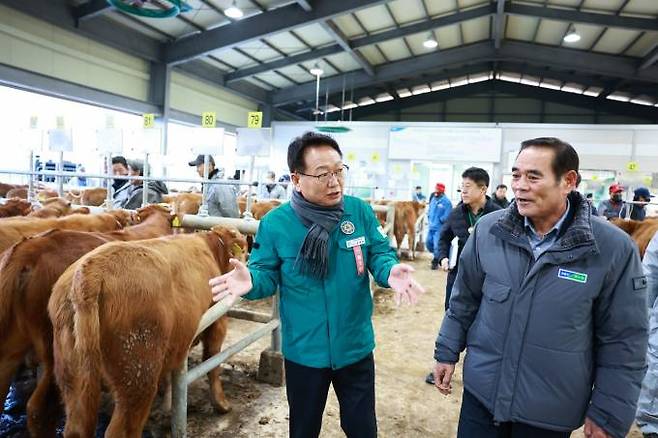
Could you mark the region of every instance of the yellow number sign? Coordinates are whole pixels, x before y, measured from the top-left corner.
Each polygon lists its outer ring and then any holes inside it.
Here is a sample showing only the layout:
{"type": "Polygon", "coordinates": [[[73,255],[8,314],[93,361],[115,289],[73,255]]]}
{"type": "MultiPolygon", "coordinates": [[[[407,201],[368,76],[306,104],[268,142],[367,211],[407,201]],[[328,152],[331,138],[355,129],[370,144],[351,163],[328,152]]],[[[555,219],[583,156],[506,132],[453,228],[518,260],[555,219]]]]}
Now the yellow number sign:
{"type": "Polygon", "coordinates": [[[261,128],[262,126],[262,117],[263,113],[261,112],[249,112],[248,115],[248,120],[247,124],[248,128],[261,128]]]}
{"type": "Polygon", "coordinates": [[[380,154],[377,152],[375,152],[371,154],[371,160],[373,164],[378,164],[381,158],[380,154]]]}
{"type": "Polygon", "coordinates": [[[215,128],[216,126],[216,113],[214,112],[203,112],[202,115],[202,127],[205,128],[215,128]]]}
{"type": "Polygon", "coordinates": [[[155,123],[155,114],[149,113],[145,113],[147,114],[143,114],[143,127],[146,129],[153,128],[155,123]]]}
{"type": "Polygon", "coordinates": [[[627,170],[633,172],[639,170],[639,164],[636,162],[632,161],[627,163],[627,170]]]}
{"type": "Polygon", "coordinates": [[[348,162],[354,162],[356,159],[356,154],[353,152],[349,152],[346,154],[346,158],[348,162]]]}

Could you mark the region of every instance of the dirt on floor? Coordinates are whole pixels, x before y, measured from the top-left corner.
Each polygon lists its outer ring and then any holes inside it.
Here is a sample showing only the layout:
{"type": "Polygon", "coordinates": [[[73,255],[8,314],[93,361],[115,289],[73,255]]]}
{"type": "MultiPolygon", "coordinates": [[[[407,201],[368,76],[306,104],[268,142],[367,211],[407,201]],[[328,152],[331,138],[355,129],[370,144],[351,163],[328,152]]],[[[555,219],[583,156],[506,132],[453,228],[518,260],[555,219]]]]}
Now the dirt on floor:
{"type": "MultiPolygon", "coordinates": [[[[463,387],[460,364],[453,380],[453,395],[445,397],[424,380],[433,362],[432,356],[435,337],[444,313],[443,309],[446,274],[441,271],[430,271],[428,253],[420,253],[412,264],[416,270],[415,278],[428,290],[417,305],[396,307],[389,290],[376,290],[374,320],[377,343],[375,352],[377,408],[379,437],[455,437],[463,387]]],[[[268,336],[235,356],[225,365],[222,377],[226,393],[233,406],[232,412],[221,416],[214,413],[207,395],[208,387],[206,379],[199,379],[189,389],[188,436],[201,438],[212,437],[287,437],[287,406],[284,387],[274,387],[256,381],[259,353],[270,345],[268,336]]],[[[340,428],[338,402],[331,389],[320,435],[325,438],[345,437],[340,428]]],[[[168,436],[168,416],[156,410],[148,427],[154,436],[168,436]]],[[[232,319],[226,346],[258,325],[232,319]]],[[[270,303],[265,300],[260,302],[246,303],[241,306],[261,311],[268,311],[270,303]]],[[[197,348],[189,365],[197,364],[200,353],[197,348]]],[[[641,433],[635,428],[628,437],[641,438],[641,433]]],[[[582,431],[577,431],[572,437],[583,438],[582,431]]]]}

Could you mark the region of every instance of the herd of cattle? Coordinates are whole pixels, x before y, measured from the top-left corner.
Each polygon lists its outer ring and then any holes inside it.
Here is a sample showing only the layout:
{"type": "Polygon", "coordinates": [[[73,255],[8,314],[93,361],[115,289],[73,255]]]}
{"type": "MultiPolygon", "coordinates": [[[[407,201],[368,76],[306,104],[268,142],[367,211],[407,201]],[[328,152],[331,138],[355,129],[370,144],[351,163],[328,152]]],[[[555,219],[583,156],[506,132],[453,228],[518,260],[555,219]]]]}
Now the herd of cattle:
{"type": "MultiPolygon", "coordinates": [[[[7,200],[0,208],[0,399],[4,400],[17,370],[24,364],[41,366],[36,388],[27,403],[29,432],[33,436],[53,436],[62,405],[66,414],[65,437],[94,436],[101,390],[107,389],[114,399],[114,410],[106,436],[140,437],[159,386],[186,358],[202,315],[212,304],[207,279],[229,270],[229,257],[246,258],[247,239],[234,229],[215,227],[209,232],[176,234],[172,223],[182,215],[196,213],[201,203],[200,193],[179,193],[166,200],[171,206],[150,205],[136,211],[112,210],[91,216],[87,207],[72,208],[72,204],[101,205],[106,197],[105,189],[89,189],[59,198],[43,189],[39,210],[33,210],[32,204],[19,196],[7,200]]],[[[410,259],[415,257],[417,219],[424,214],[424,205],[413,201],[398,201],[393,204],[395,211],[394,233],[399,250],[406,233],[410,259]]],[[[204,360],[218,353],[226,336],[227,319],[223,316],[200,335],[204,360]]],[[[636,239],[642,251],[658,227],[658,219],[641,222],[623,221],[617,223],[636,239]]],[[[230,408],[219,377],[220,367],[209,373],[211,402],[219,413],[227,412],[230,408]]],[[[252,215],[258,220],[278,205],[277,200],[252,204],[252,215]]],[[[0,184],[0,197],[6,197],[26,188],[0,184]]],[[[377,216],[383,226],[387,214],[378,212],[377,216]]],[[[239,199],[240,209],[244,211],[246,199],[239,199]]]]}

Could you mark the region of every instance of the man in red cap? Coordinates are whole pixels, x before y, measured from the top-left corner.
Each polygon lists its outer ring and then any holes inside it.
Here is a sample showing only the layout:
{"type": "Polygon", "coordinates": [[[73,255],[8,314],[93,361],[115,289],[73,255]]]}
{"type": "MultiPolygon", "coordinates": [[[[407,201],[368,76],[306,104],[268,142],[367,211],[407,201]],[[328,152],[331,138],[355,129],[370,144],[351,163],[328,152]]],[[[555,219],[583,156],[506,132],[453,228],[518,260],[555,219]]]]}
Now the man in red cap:
{"type": "Polygon", "coordinates": [[[622,194],[624,190],[622,186],[617,183],[613,183],[609,188],[609,194],[610,198],[601,202],[598,208],[598,215],[604,217],[608,220],[613,218],[620,217],[621,210],[623,205],[622,198],[622,194]]]}
{"type": "Polygon", "coordinates": [[[433,256],[430,269],[434,270],[438,269],[439,262],[438,253],[439,247],[438,242],[442,227],[449,215],[452,209],[452,205],[450,201],[445,195],[445,184],[438,182],[435,187],[435,191],[430,196],[428,214],[429,229],[426,244],[428,251],[432,252],[433,256]]]}

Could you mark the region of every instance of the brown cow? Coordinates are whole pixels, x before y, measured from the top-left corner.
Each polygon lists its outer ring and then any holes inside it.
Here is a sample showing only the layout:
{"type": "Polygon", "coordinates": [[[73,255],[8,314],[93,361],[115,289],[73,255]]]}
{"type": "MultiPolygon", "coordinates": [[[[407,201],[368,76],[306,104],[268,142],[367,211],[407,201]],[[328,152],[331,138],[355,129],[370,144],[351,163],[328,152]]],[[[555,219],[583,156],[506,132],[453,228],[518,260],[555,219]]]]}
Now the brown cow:
{"type": "MultiPolygon", "coordinates": [[[[187,360],[188,351],[202,315],[213,304],[208,279],[229,270],[228,258],[246,254],[246,240],[235,230],[216,227],[209,233],[183,234],[137,242],[113,242],[91,251],[67,269],[54,286],[48,309],[54,331],[55,375],[65,403],[67,420],[64,437],[88,437],[94,435],[102,383],[109,388],[115,402],[112,418],[105,437],[140,437],[160,380],[187,360]]],[[[227,320],[223,317],[210,326],[201,336],[204,343],[204,360],[218,352],[226,334],[227,320]]],[[[226,412],[230,408],[224,394],[219,376],[219,367],[209,373],[212,403],[219,412],[226,412]]]]}
{"type": "Polygon", "coordinates": [[[280,205],[280,201],[276,200],[264,200],[256,203],[252,204],[251,209],[252,214],[254,219],[259,220],[263,218],[269,212],[280,205]]]}
{"type": "MultiPolygon", "coordinates": [[[[28,188],[25,186],[22,187],[18,187],[10,190],[6,193],[6,198],[17,197],[23,199],[28,199],[28,188]]],[[[42,189],[37,192],[37,199],[42,200],[59,196],[57,192],[51,189],[42,189]]]]}
{"type": "Polygon", "coordinates": [[[405,234],[407,235],[409,252],[408,256],[410,260],[414,260],[416,251],[415,240],[415,236],[416,232],[415,227],[416,222],[419,215],[423,214],[424,205],[416,201],[398,201],[394,203],[395,208],[394,233],[396,240],[398,256],[401,256],[401,247],[405,234]]]}
{"type": "Polygon", "coordinates": [[[0,183],[0,197],[6,197],[8,198],[12,196],[7,196],[8,192],[14,189],[23,188],[27,188],[27,185],[20,185],[12,184],[0,183]]]}
{"type": "Polygon", "coordinates": [[[57,416],[55,410],[59,403],[53,377],[52,338],[52,327],[47,312],[47,306],[53,285],[70,264],[88,252],[109,241],[123,241],[145,239],[170,234],[172,216],[168,209],[155,205],[151,205],[138,210],[137,214],[140,224],[122,230],[106,233],[94,233],[69,230],[50,230],[19,242],[6,251],[0,261],[0,399],[4,400],[12,377],[28,351],[34,351],[36,358],[42,365],[42,372],[35,390],[28,403],[28,428],[32,436],[53,436],[57,416]]]}
{"type": "Polygon", "coordinates": [[[59,218],[49,218],[45,219],[39,218],[10,218],[0,221],[0,253],[22,239],[50,229],[69,229],[81,231],[92,231],[105,232],[120,229],[133,222],[133,218],[130,212],[123,210],[112,210],[105,214],[93,215],[76,214],[59,218]]]}
{"type": "Polygon", "coordinates": [[[101,206],[105,201],[107,197],[107,190],[104,188],[90,188],[83,190],[80,196],[80,204],[86,206],[101,206]]]}
{"type": "Polygon", "coordinates": [[[48,218],[52,218],[59,217],[71,214],[71,202],[63,198],[56,197],[54,198],[50,198],[46,200],[41,203],[42,208],[34,211],[28,215],[29,217],[48,218]]]}
{"type": "Polygon", "coordinates": [[[8,199],[4,205],[0,205],[0,218],[3,218],[19,216],[25,216],[30,213],[32,208],[32,204],[26,200],[18,198],[12,198],[8,199]]]}
{"type": "Polygon", "coordinates": [[[643,221],[638,221],[629,219],[613,218],[610,221],[631,236],[638,246],[641,257],[644,257],[648,244],[654,235],[658,230],[658,219],[646,219],[643,221]]]}

